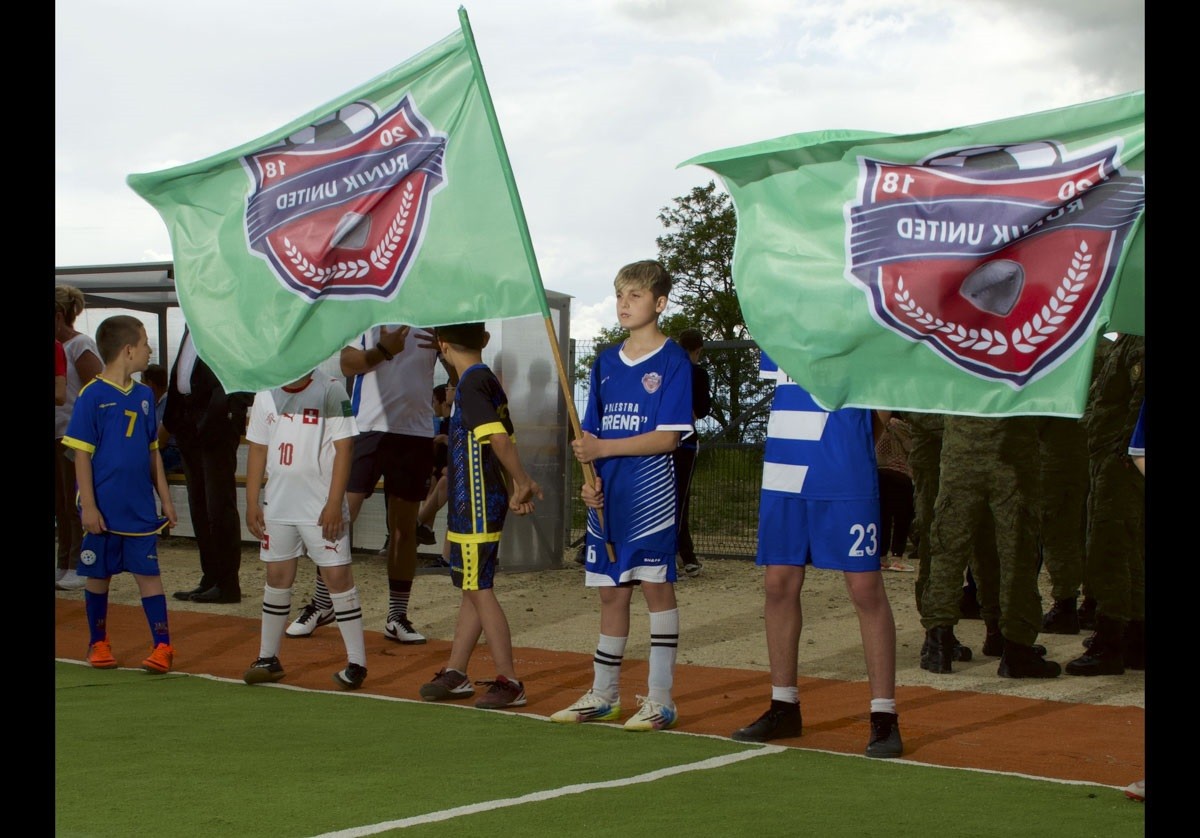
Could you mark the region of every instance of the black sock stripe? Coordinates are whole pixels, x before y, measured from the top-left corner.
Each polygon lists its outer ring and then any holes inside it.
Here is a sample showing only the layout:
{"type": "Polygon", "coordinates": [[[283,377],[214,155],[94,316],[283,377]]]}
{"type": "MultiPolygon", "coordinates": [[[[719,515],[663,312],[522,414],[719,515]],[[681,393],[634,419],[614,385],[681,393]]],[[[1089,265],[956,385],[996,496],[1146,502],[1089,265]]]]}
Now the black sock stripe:
{"type": "Polygon", "coordinates": [[[275,605],[264,602],[262,608],[263,613],[268,615],[288,617],[291,610],[290,605],[275,605]]]}
{"type": "Polygon", "coordinates": [[[343,622],[358,619],[362,619],[363,616],[361,607],[342,612],[335,612],[335,617],[337,622],[343,622]]]}

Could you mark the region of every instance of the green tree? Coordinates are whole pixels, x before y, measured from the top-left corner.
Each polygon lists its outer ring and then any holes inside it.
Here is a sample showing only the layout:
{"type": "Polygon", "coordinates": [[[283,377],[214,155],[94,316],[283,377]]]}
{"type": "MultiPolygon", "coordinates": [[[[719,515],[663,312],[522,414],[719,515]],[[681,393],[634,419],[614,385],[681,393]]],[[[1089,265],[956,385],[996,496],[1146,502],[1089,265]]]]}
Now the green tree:
{"type": "MultiPolygon", "coordinates": [[[[749,340],[732,275],[732,263],[737,225],[732,199],[711,180],[705,185],[696,187],[660,211],[659,220],[668,231],[656,239],[660,260],[675,279],[671,298],[678,311],[676,330],[663,330],[672,335],[689,326],[699,329],[708,343],[749,340]]],[[[717,427],[706,436],[727,442],[742,442],[760,439],[765,432],[764,423],[769,406],[770,391],[758,377],[758,352],[741,349],[710,347],[704,353],[712,384],[712,424],[717,427]]]]}
{"type": "MultiPolygon", "coordinates": [[[[703,362],[708,368],[712,385],[712,412],[701,428],[703,438],[726,442],[759,441],[764,438],[771,388],[758,377],[758,352],[736,344],[749,339],[732,276],[732,260],[736,234],[736,216],[730,197],[711,181],[674,200],[672,205],[661,209],[658,219],[668,231],[656,239],[659,259],[674,279],[669,309],[660,320],[660,326],[666,335],[676,337],[686,328],[699,328],[707,344],[703,362]]],[[[585,395],[589,372],[598,352],[627,338],[627,332],[618,326],[602,329],[594,340],[591,350],[576,358],[574,373],[580,392],[585,395]]]]}

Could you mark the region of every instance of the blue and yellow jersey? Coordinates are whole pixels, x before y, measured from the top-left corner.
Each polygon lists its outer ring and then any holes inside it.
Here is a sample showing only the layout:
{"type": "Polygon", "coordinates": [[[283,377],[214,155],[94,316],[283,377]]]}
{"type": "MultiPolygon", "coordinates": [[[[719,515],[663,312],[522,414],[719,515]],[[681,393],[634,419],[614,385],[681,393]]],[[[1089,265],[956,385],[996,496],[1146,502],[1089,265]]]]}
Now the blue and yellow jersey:
{"type": "Polygon", "coordinates": [[[63,442],[64,446],[90,454],[96,502],[109,532],[122,535],[148,535],[161,531],[167,522],[159,513],[151,469],[151,452],[157,449],[157,419],[153,394],[148,386],[133,380],[125,391],[101,376],[84,386],[76,400],[63,442]]]}
{"type": "Polygon", "coordinates": [[[507,397],[498,379],[485,364],[477,364],[464,371],[455,390],[454,404],[449,423],[448,495],[447,522],[449,541],[460,543],[498,542],[508,508],[508,491],[502,466],[491,450],[490,438],[499,432],[514,437],[513,424],[509,416],[507,397]]]}

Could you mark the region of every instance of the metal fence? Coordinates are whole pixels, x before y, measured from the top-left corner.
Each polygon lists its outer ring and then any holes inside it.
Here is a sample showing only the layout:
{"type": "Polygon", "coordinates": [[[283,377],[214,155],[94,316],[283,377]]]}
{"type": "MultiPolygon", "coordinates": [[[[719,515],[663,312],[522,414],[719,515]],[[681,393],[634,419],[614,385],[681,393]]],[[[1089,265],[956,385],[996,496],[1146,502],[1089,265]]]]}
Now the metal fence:
{"type": "MultiPolygon", "coordinates": [[[[724,424],[711,420],[699,423],[700,446],[691,486],[689,522],[696,552],[701,557],[751,558],[756,554],[759,495],[761,484],[767,387],[757,382],[758,347],[752,341],[726,341],[706,344],[701,364],[710,367],[714,402],[724,424]],[[754,370],[755,379],[743,382],[738,396],[732,399],[725,375],[713,375],[714,369],[727,370],[734,366],[754,370]],[[723,432],[732,425],[745,426],[739,434],[745,441],[727,441],[732,434],[723,432]]],[[[587,360],[593,357],[598,347],[594,341],[571,341],[569,370],[577,413],[582,417],[587,401],[587,360]]],[[[572,500],[569,518],[568,543],[574,547],[583,543],[586,509],[580,498],[582,471],[572,457],[567,495],[572,500]]]]}

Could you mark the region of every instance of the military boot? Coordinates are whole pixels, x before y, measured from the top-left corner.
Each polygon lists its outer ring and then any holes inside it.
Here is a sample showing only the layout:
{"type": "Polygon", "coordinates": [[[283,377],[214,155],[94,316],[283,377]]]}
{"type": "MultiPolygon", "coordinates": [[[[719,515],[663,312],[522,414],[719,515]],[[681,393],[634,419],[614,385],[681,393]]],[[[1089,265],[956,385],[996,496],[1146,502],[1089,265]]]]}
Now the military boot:
{"type": "Polygon", "coordinates": [[[1145,620],[1131,620],[1127,625],[1125,630],[1124,663],[1126,668],[1136,670],[1145,670],[1145,620]]]}
{"type": "Polygon", "coordinates": [[[953,626],[938,626],[927,630],[921,661],[921,668],[936,673],[948,673],[952,671],[952,661],[969,661],[971,657],[971,650],[960,643],[954,634],[953,626]]]}
{"type": "Polygon", "coordinates": [[[1079,605],[1077,612],[1080,628],[1081,630],[1094,631],[1096,628],[1096,617],[1097,603],[1095,599],[1089,596],[1084,596],[1082,601],[1079,605]]]}
{"type": "Polygon", "coordinates": [[[1039,654],[1035,646],[1020,644],[1004,638],[1004,646],[998,669],[998,676],[1013,678],[1054,678],[1061,674],[1063,668],[1056,662],[1047,660],[1039,654]]]}
{"type": "Polygon", "coordinates": [[[1080,632],[1079,617],[1075,598],[1055,600],[1050,610],[1045,614],[1043,618],[1041,631],[1045,633],[1074,635],[1080,632]]]}
{"type": "MultiPolygon", "coordinates": [[[[985,620],[985,638],[982,650],[983,655],[994,657],[1002,657],[1004,649],[1004,639],[1000,629],[998,620],[985,620]]],[[[1036,643],[1031,647],[1038,656],[1045,657],[1047,653],[1046,647],[1036,643]]]]}
{"type": "Polygon", "coordinates": [[[1080,657],[1068,663],[1065,670],[1068,674],[1080,676],[1111,675],[1119,675],[1124,673],[1125,669],[1124,661],[1125,625],[1123,621],[1099,615],[1095,634],[1085,653],[1080,657]]]}

